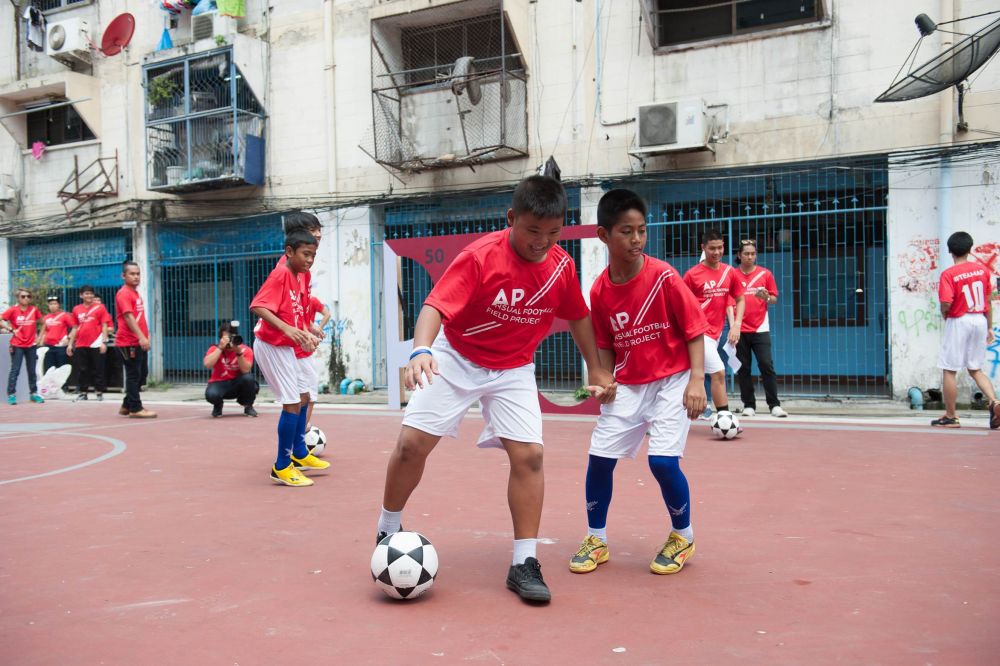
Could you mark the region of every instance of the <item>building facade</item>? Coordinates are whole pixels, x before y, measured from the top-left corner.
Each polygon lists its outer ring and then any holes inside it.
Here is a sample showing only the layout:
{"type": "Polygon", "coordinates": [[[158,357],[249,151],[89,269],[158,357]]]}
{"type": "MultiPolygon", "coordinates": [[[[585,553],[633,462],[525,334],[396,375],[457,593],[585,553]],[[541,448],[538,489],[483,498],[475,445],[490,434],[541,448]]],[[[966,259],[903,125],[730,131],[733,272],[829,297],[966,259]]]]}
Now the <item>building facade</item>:
{"type": "MultiPolygon", "coordinates": [[[[406,338],[431,281],[417,261],[399,260],[397,294],[385,287],[385,244],[395,239],[483,232],[502,227],[512,186],[553,157],[570,194],[569,225],[593,225],[597,200],[608,187],[633,187],[650,201],[650,252],[685,269],[697,260],[699,234],[717,227],[733,246],[742,237],[758,240],[762,264],[774,270],[782,296],[772,316],[778,374],[785,394],[905,396],[909,386],[936,387],[941,320],[935,305],[937,274],[950,264],[941,240],[958,229],[974,235],[977,256],[1000,274],[1000,67],[990,64],[971,75],[960,102],[955,87],[907,102],[877,103],[920,37],[912,19],[922,12],[964,34],[986,29],[999,17],[985,0],[867,3],[856,0],[694,2],[690,0],[293,0],[247,0],[245,17],[163,12],[152,2],[34,0],[46,22],[42,52],[30,45],[25,1],[0,15],[0,302],[28,271],[55,271],[68,289],[86,281],[109,293],[120,284],[116,267],[124,257],[140,261],[154,318],[153,377],[201,382],[200,356],[221,319],[251,320],[246,304],[281,251],[280,215],[300,208],[317,212],[326,229],[313,277],[316,293],[334,312],[324,357],[336,372],[381,387],[393,372],[385,341],[406,338]],[[134,16],[134,36],[120,53],[107,55],[99,48],[116,17],[126,9],[134,16]],[[386,302],[397,305],[401,330],[386,335],[386,302]]],[[[536,359],[543,387],[569,390],[582,383],[579,362],[566,333],[546,340],[536,359]]],[[[570,240],[585,291],[607,261],[599,242],[570,240]]],[[[939,30],[920,41],[916,65],[964,42],[961,36],[939,30]]],[[[987,372],[1000,378],[1000,347],[993,345],[987,372]]]]}

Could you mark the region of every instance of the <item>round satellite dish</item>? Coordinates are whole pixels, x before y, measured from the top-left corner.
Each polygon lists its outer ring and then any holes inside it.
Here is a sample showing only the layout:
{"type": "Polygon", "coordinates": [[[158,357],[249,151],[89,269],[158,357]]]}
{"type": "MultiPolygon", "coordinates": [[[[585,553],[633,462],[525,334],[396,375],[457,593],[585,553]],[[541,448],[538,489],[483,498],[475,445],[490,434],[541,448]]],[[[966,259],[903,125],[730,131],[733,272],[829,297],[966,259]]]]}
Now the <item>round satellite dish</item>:
{"type": "Polygon", "coordinates": [[[104,32],[101,42],[101,49],[105,56],[112,56],[120,53],[123,48],[128,45],[133,35],[135,28],[135,19],[133,15],[129,13],[123,13],[113,19],[104,32]]]}
{"type": "MultiPolygon", "coordinates": [[[[912,65],[921,41],[945,23],[935,25],[926,15],[922,14],[915,21],[921,36],[895,79],[888,89],[877,98],[874,102],[896,102],[909,100],[933,94],[960,83],[985,64],[1000,50],[1000,19],[995,20],[979,30],[967,35],[953,46],[918,67],[912,65]],[[908,63],[910,67],[906,75],[898,76],[908,63]]],[[[946,23],[954,23],[964,19],[958,19],[946,23]]],[[[998,12],[987,12],[992,15],[998,12]]]]}

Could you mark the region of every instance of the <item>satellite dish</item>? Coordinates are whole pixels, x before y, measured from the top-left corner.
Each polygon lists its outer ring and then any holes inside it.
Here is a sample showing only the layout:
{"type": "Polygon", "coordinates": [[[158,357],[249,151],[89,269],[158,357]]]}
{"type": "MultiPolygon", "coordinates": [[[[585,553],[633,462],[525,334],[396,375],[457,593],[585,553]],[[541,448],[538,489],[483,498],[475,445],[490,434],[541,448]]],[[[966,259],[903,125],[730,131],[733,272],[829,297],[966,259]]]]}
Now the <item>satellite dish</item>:
{"type": "MultiPolygon", "coordinates": [[[[964,39],[918,67],[913,68],[916,53],[923,39],[944,25],[957,22],[963,19],[936,24],[924,13],[914,19],[921,36],[888,89],[877,98],[875,102],[894,102],[910,100],[933,94],[962,83],[974,72],[985,64],[1000,48],[1000,18],[971,34],[964,35],[964,39]],[[900,79],[900,74],[909,63],[909,71],[900,79]]],[[[964,92],[960,85],[960,93],[964,92]]]]}
{"type": "Polygon", "coordinates": [[[114,18],[105,30],[101,42],[101,50],[105,56],[111,56],[119,54],[122,49],[128,45],[133,35],[135,28],[135,19],[133,15],[129,13],[123,13],[114,18]]]}
{"type": "Polygon", "coordinates": [[[458,58],[454,64],[451,77],[452,79],[451,87],[453,92],[456,96],[461,96],[463,92],[467,92],[469,101],[472,105],[476,105],[482,100],[482,92],[480,83],[476,76],[476,71],[473,57],[466,56],[458,58]]]}

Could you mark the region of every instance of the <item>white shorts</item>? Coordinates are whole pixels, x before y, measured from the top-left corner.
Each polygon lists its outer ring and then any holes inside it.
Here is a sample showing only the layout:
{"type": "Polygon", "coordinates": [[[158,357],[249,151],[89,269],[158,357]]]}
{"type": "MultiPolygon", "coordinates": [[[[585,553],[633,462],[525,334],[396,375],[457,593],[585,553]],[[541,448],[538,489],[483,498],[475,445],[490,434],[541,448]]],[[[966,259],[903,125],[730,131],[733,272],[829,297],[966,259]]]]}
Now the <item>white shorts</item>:
{"type": "Polygon", "coordinates": [[[255,359],[276,400],[284,405],[300,403],[302,393],[307,393],[309,389],[305,382],[299,361],[295,356],[294,349],[289,346],[275,346],[256,338],[253,346],[255,359]]]}
{"type": "Polygon", "coordinates": [[[477,401],[481,403],[485,426],[477,442],[478,447],[501,447],[500,438],[521,442],[542,444],[542,420],[533,363],[507,370],[492,370],[476,365],[454,350],[444,336],[440,335],[435,341],[432,348],[440,372],[429,385],[424,377],[424,387],[414,390],[405,411],[403,424],[433,435],[457,437],[458,428],[469,407],[477,401]]]}
{"type": "Polygon", "coordinates": [[[724,365],[718,350],[718,340],[705,335],[704,338],[704,356],[705,360],[704,367],[704,371],[706,375],[710,375],[726,369],[724,365]]]}
{"type": "Polygon", "coordinates": [[[301,393],[309,393],[311,402],[316,402],[318,395],[318,387],[319,379],[314,356],[310,356],[296,359],[299,367],[299,388],[301,393]]]}
{"type": "Polygon", "coordinates": [[[684,390],[690,379],[689,369],[650,383],[634,385],[619,384],[614,402],[601,406],[601,412],[592,435],[589,453],[597,456],[616,459],[635,458],[647,431],[649,435],[648,455],[683,457],[690,421],[683,403],[684,390]]]}
{"type": "Polygon", "coordinates": [[[983,314],[974,314],[970,313],[957,318],[946,318],[938,366],[943,369],[953,371],[958,371],[963,369],[980,370],[985,362],[987,333],[986,318],[983,314]]]}

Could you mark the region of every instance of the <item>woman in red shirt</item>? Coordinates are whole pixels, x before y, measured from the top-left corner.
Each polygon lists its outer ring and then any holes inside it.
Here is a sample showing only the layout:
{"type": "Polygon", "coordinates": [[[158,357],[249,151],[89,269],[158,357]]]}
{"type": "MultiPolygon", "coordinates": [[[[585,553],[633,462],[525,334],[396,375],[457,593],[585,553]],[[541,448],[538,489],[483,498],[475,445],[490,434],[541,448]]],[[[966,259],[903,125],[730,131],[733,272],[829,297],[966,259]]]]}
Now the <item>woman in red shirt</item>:
{"type": "Polygon", "coordinates": [[[30,392],[32,402],[43,403],[44,399],[38,394],[36,371],[37,357],[35,344],[39,319],[41,321],[41,313],[31,302],[31,292],[24,288],[17,290],[17,305],[11,306],[0,315],[0,330],[14,333],[10,344],[11,364],[7,387],[8,404],[16,405],[16,385],[22,362],[26,361],[30,392]]]}

